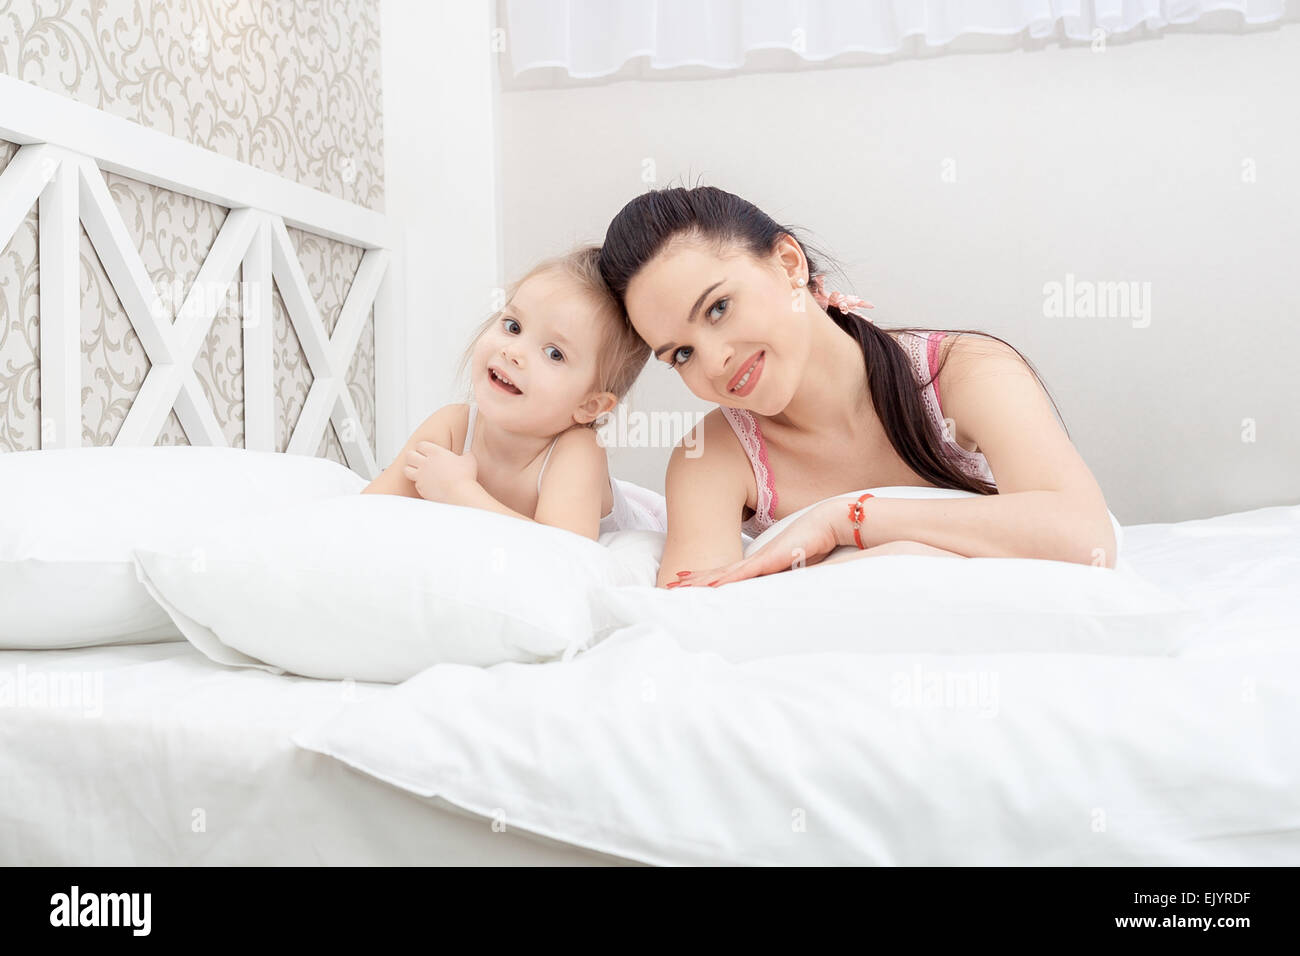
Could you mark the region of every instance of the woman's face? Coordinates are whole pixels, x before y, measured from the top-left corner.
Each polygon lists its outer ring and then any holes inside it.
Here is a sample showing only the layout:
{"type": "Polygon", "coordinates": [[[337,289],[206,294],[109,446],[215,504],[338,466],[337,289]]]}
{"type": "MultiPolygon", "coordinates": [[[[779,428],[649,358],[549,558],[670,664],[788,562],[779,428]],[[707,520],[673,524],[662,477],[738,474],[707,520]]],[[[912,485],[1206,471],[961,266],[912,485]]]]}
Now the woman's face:
{"type": "Polygon", "coordinates": [[[676,368],[685,384],[701,399],[770,416],[780,413],[789,403],[801,380],[810,350],[808,323],[810,296],[795,281],[806,276],[806,262],[796,242],[785,236],[774,252],[760,260],[738,246],[718,253],[714,244],[691,239],[672,242],[631,280],[624,298],[635,331],[652,347],[655,359],[676,368]]]}

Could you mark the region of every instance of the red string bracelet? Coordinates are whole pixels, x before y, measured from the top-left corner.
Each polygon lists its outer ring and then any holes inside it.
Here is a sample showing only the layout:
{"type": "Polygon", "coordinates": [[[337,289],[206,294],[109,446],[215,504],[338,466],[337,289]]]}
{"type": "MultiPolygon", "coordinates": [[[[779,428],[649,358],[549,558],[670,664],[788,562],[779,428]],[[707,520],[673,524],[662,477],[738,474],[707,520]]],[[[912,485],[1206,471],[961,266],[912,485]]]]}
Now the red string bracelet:
{"type": "Polygon", "coordinates": [[[860,537],[860,528],[864,513],[863,502],[868,498],[875,497],[869,493],[864,493],[855,501],[850,503],[849,508],[849,517],[853,525],[855,541],[859,549],[865,549],[860,537]]]}

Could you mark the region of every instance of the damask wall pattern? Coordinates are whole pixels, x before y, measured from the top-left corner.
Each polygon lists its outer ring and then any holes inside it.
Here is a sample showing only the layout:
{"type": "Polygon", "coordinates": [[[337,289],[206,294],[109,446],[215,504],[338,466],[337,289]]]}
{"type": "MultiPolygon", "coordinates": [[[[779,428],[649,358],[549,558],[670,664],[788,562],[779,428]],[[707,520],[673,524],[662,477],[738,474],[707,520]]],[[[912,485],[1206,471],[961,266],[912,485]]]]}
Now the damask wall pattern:
{"type": "MultiPolygon", "coordinates": [[[[378,13],[375,0],[260,3],[158,0],[146,6],[115,0],[53,0],[46,2],[0,0],[0,70],[370,208],[382,209],[382,154],[378,60],[378,13]]],[[[150,364],[83,229],[81,259],[83,445],[111,445],[150,364]]],[[[34,208],[0,255],[0,451],[40,448],[37,213],[34,208]]],[[[228,212],[221,207],[107,173],[108,188],[164,301],[177,306],[202,264],[228,212]]],[[[194,366],[228,443],[243,446],[241,319],[236,285],[213,325],[194,366]]],[[[363,250],[297,230],[288,230],[324,323],[332,333],[363,250]]],[[[277,290],[273,295],[277,450],[285,450],[313,377],[277,290]]],[[[374,330],[372,312],[345,380],[374,450],[374,330]]],[[[187,438],[173,411],[157,444],[184,444],[187,438]]],[[[330,426],[317,453],[343,463],[343,452],[330,426]]],[[[17,151],[14,145],[0,142],[0,171],[17,151]]]]}
{"type": "Polygon", "coordinates": [[[378,0],[0,0],[0,72],[377,211],[383,209],[383,179],[378,0]]]}

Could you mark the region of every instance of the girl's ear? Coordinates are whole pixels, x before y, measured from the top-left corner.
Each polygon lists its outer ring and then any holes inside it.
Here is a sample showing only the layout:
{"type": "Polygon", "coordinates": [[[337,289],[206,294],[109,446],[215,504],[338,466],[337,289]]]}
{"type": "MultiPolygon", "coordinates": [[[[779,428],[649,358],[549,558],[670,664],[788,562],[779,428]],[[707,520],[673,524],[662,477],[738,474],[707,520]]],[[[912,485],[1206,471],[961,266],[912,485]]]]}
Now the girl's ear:
{"type": "Polygon", "coordinates": [[[607,391],[603,392],[593,392],[575,411],[573,417],[578,424],[586,425],[594,421],[601,415],[612,410],[617,404],[617,397],[614,393],[607,391]]]}

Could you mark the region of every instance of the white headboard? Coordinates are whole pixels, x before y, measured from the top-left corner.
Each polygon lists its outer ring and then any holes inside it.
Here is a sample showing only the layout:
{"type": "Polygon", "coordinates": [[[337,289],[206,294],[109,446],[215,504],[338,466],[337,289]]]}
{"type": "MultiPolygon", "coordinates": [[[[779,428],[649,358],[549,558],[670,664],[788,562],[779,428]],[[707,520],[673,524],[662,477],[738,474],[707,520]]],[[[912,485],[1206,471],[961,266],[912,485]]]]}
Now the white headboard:
{"type": "Polygon", "coordinates": [[[398,453],[407,438],[404,370],[405,326],[398,300],[395,231],[384,215],[7,76],[0,75],[0,138],[22,146],[0,175],[0,248],[9,241],[34,204],[39,204],[39,261],[41,448],[66,448],[82,443],[79,272],[79,227],[85,230],[151,364],[113,444],[152,445],[173,408],[191,444],[226,445],[226,440],[194,370],[194,360],[214,320],[217,304],[205,290],[228,285],[243,266],[241,287],[245,448],[275,451],[272,337],[272,283],[278,290],[314,377],[285,451],[313,455],[331,421],[349,466],[369,478],[398,453]],[[104,181],[104,170],[230,209],[189,293],[173,316],[152,282],[104,181]],[[291,227],[365,249],[332,335],[328,335],[285,227],[291,227]],[[344,378],[373,306],[375,325],[375,453],[371,449],[344,378]]]}

